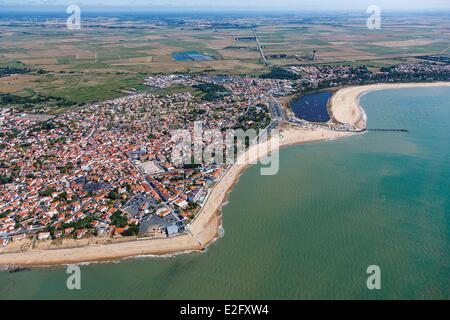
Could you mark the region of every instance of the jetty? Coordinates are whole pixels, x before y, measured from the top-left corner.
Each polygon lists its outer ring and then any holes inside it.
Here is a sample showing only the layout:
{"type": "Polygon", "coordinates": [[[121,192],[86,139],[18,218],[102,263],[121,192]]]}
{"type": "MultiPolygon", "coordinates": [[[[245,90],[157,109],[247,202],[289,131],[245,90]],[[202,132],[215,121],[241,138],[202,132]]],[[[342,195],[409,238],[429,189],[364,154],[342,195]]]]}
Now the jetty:
{"type": "Polygon", "coordinates": [[[409,130],[407,129],[394,129],[384,128],[386,129],[380,128],[368,128],[367,131],[382,132],[409,132],[409,130]]]}

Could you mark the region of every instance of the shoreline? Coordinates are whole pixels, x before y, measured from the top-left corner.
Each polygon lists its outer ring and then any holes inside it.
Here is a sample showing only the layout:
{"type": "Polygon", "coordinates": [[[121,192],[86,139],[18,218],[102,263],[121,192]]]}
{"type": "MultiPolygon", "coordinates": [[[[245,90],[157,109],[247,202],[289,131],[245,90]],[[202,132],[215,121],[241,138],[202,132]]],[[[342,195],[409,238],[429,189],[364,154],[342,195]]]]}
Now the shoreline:
{"type": "Polygon", "coordinates": [[[341,123],[354,125],[357,129],[363,129],[367,120],[363,109],[360,105],[360,98],[364,95],[370,92],[377,91],[395,89],[427,87],[446,87],[450,86],[450,82],[425,82],[423,83],[385,83],[357,86],[345,87],[335,92],[330,101],[331,118],[341,123]],[[336,109],[336,105],[342,106],[336,109]],[[359,113],[355,110],[359,108],[359,113]]]}
{"type": "MultiPolygon", "coordinates": [[[[210,245],[220,238],[219,230],[222,226],[222,210],[232,189],[246,169],[274,149],[266,141],[256,146],[252,146],[245,154],[251,160],[244,164],[234,163],[212,189],[205,204],[189,227],[189,232],[173,238],[149,239],[110,244],[92,245],[74,248],[56,248],[49,250],[30,250],[25,252],[0,254],[0,266],[42,267],[49,266],[113,261],[131,258],[150,256],[164,256],[203,251],[210,245]],[[262,147],[264,152],[260,153],[262,147]]],[[[361,129],[365,128],[366,122],[365,113],[359,103],[360,97],[366,93],[379,90],[421,87],[429,87],[450,86],[450,82],[436,82],[434,83],[413,83],[381,84],[347,87],[339,90],[330,98],[330,118],[336,121],[349,124],[361,129]]],[[[352,136],[359,133],[342,131],[333,131],[325,128],[309,129],[300,128],[290,125],[283,125],[280,130],[279,149],[291,145],[323,141],[352,136]]]]}

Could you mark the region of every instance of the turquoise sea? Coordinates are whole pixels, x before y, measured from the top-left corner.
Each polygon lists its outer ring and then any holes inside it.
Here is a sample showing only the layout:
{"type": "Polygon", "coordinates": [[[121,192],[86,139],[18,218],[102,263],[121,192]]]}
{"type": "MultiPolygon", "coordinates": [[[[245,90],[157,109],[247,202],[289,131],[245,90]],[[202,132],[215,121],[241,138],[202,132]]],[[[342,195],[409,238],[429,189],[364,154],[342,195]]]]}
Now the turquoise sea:
{"type": "Polygon", "coordinates": [[[407,128],[410,133],[388,132],[372,132],[346,139],[289,147],[282,150],[279,175],[260,177],[258,165],[247,170],[229,196],[229,203],[223,210],[224,236],[205,252],[166,258],[140,258],[114,263],[82,265],[81,290],[69,291],[66,287],[67,274],[62,266],[15,273],[0,272],[0,298],[55,299],[84,298],[171,299],[311,299],[354,299],[450,299],[450,88],[435,88],[388,90],[366,94],[361,101],[367,113],[369,128],[407,128]],[[370,264],[381,267],[381,290],[368,290],[366,269],[370,264]]]}

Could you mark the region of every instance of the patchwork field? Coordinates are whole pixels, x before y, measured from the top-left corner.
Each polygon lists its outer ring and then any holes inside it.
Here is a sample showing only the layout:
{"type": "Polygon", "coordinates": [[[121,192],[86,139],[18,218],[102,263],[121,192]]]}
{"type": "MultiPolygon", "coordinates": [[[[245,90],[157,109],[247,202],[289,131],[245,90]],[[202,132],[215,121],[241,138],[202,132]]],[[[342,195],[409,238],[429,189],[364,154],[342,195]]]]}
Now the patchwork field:
{"type": "Polygon", "coordinates": [[[121,95],[130,90],[143,90],[141,83],[146,76],[156,73],[187,72],[209,72],[219,74],[248,74],[257,75],[268,70],[261,62],[252,28],[256,31],[264,51],[273,65],[324,64],[364,64],[371,68],[378,68],[412,60],[418,55],[435,54],[449,51],[450,33],[448,18],[435,15],[398,17],[390,15],[384,19],[380,30],[367,30],[365,16],[346,16],[323,20],[307,17],[284,16],[278,17],[257,16],[241,17],[206,17],[150,18],[141,20],[110,18],[84,18],[81,30],[68,30],[64,24],[64,19],[45,20],[32,22],[28,20],[0,19],[0,67],[17,65],[31,69],[30,73],[0,77],[0,92],[28,96],[38,95],[59,97],[67,100],[68,104],[83,104],[121,95]],[[174,61],[172,53],[192,51],[212,57],[211,61],[174,61]],[[310,59],[315,50],[316,60],[310,59]]]}
{"type": "Polygon", "coordinates": [[[272,26],[264,24],[256,29],[266,55],[286,54],[291,57],[287,59],[272,59],[273,64],[283,64],[342,63],[351,63],[363,61],[371,66],[378,66],[383,59],[389,64],[413,59],[418,55],[442,53],[448,51],[450,47],[450,28],[446,17],[432,16],[422,17],[412,16],[407,18],[394,16],[385,17],[380,30],[369,30],[366,26],[366,20],[361,18],[336,18],[334,23],[324,23],[320,22],[272,26]],[[296,55],[312,56],[314,49],[316,53],[316,60],[303,59],[304,61],[295,58],[296,55]]]}

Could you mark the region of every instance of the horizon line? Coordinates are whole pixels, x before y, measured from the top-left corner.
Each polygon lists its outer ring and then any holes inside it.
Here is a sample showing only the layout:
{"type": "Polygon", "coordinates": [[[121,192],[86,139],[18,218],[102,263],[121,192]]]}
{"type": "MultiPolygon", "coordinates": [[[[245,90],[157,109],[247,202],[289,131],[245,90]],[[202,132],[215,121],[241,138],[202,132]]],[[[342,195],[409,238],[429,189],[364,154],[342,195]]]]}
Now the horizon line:
{"type": "MultiPolygon", "coordinates": [[[[244,6],[225,6],[215,7],[193,6],[137,6],[133,7],[122,5],[124,6],[114,6],[104,5],[100,6],[96,5],[79,5],[86,10],[101,11],[99,10],[118,11],[131,11],[136,10],[159,11],[191,11],[200,10],[204,12],[237,12],[241,11],[250,12],[260,12],[264,11],[279,12],[284,12],[291,11],[292,13],[311,12],[337,12],[366,13],[366,9],[362,10],[357,8],[311,8],[289,7],[257,7],[259,8],[244,6]]],[[[62,8],[67,8],[66,5],[7,5],[2,7],[2,11],[9,10],[34,11],[59,10],[62,8]]],[[[394,8],[386,9],[380,8],[385,12],[409,12],[407,13],[423,11],[442,13],[450,12],[450,6],[445,8],[407,8],[394,8]]]]}

